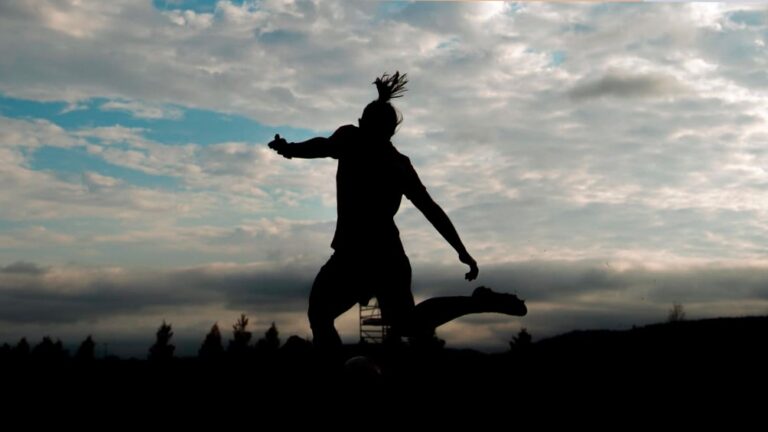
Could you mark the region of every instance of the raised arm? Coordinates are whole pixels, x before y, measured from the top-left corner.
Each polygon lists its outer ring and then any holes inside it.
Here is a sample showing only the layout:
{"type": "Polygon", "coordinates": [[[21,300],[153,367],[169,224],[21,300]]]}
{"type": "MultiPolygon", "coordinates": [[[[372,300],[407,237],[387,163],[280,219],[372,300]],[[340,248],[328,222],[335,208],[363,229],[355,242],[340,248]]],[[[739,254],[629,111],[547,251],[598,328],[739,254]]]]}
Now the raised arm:
{"type": "Polygon", "coordinates": [[[425,189],[421,188],[408,196],[415,206],[424,214],[427,219],[456,251],[459,256],[459,260],[469,266],[470,270],[465,276],[466,279],[471,281],[477,278],[479,271],[476,261],[470,255],[463,244],[454,226],[445,212],[431,197],[425,189]]]}
{"type": "Polygon", "coordinates": [[[269,148],[273,149],[279,154],[289,159],[294,158],[315,158],[332,157],[337,158],[337,147],[333,141],[328,138],[320,137],[313,138],[299,143],[289,143],[277,134],[274,140],[268,144],[269,148]]]}

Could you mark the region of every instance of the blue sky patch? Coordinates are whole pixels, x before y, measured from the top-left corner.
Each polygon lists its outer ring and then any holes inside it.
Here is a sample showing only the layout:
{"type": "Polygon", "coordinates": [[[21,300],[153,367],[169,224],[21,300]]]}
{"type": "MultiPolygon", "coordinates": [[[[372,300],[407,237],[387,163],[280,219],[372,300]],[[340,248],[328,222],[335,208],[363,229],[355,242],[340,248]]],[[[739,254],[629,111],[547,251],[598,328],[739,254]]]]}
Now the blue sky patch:
{"type": "Polygon", "coordinates": [[[84,148],[62,148],[45,146],[37,150],[32,158],[30,167],[35,170],[52,171],[71,180],[76,180],[85,172],[93,172],[122,180],[131,185],[154,188],[175,188],[178,184],[178,180],[172,177],[152,175],[136,170],[111,164],[97,156],[89,154],[84,148]]]}
{"type": "Polygon", "coordinates": [[[729,14],[728,18],[732,21],[739,24],[743,24],[749,26],[760,26],[766,24],[766,11],[736,11],[729,14]]]}
{"type": "Polygon", "coordinates": [[[560,65],[566,60],[566,56],[565,52],[561,51],[555,51],[551,53],[550,58],[551,56],[550,66],[556,67],[560,65]]]}
{"type": "Polygon", "coordinates": [[[305,139],[318,135],[316,132],[298,128],[265,126],[246,117],[196,109],[186,109],[182,120],[157,120],[144,135],[148,138],[166,144],[177,144],[194,143],[204,145],[231,141],[263,143],[269,142],[276,132],[296,140],[305,139]]]}
{"type": "Polygon", "coordinates": [[[377,16],[380,18],[392,16],[398,14],[406,8],[407,8],[410,2],[406,1],[385,1],[377,4],[377,16]]]}
{"type": "Polygon", "coordinates": [[[10,118],[33,119],[45,119],[67,130],[75,130],[118,125],[129,128],[142,128],[144,137],[163,144],[185,144],[192,143],[204,145],[231,141],[265,143],[271,140],[275,133],[289,137],[295,141],[307,139],[314,136],[330,134],[331,131],[320,132],[283,126],[276,127],[263,125],[247,117],[199,109],[188,109],[174,104],[167,107],[181,111],[183,115],[179,119],[167,118],[155,119],[137,118],[129,112],[121,110],[101,110],[101,106],[111,100],[103,98],[95,98],[77,103],[85,108],[66,112],[67,102],[41,102],[5,97],[0,94],[0,114],[10,118]]]}
{"type": "MultiPolygon", "coordinates": [[[[153,0],[153,6],[157,9],[165,11],[168,10],[191,10],[200,13],[213,13],[219,0],[153,0]]],[[[231,0],[232,4],[240,5],[244,3],[244,0],[231,0]]]]}
{"type": "Polygon", "coordinates": [[[523,5],[519,2],[511,2],[507,3],[507,8],[506,13],[509,14],[514,14],[516,13],[523,8],[523,5]]]}
{"type": "Polygon", "coordinates": [[[573,23],[563,27],[563,31],[567,32],[571,32],[581,34],[589,33],[594,31],[594,27],[580,23],[573,23]]]}
{"type": "Polygon", "coordinates": [[[66,116],[75,112],[63,114],[62,113],[68,105],[66,102],[42,102],[6,97],[0,94],[0,115],[12,118],[37,118],[50,119],[59,116],[66,116]]]}
{"type": "Polygon", "coordinates": [[[0,115],[12,118],[31,119],[45,119],[67,130],[119,125],[132,128],[149,128],[162,121],[157,119],[147,119],[134,117],[131,113],[120,110],[103,110],[98,108],[110,100],[103,98],[95,98],[78,102],[79,109],[67,111],[69,104],[65,102],[43,102],[12,98],[0,95],[0,115]]]}

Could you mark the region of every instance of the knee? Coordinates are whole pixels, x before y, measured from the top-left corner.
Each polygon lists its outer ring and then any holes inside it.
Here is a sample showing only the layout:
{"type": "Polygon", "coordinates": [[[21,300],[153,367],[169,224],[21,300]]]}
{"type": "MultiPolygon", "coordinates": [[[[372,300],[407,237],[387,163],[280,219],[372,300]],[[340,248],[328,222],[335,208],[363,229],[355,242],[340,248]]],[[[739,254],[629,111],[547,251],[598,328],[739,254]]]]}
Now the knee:
{"type": "Polygon", "coordinates": [[[334,317],[326,311],[321,308],[314,306],[311,303],[308,312],[308,316],[310,327],[314,329],[326,327],[331,326],[332,328],[334,321],[334,317]]]}

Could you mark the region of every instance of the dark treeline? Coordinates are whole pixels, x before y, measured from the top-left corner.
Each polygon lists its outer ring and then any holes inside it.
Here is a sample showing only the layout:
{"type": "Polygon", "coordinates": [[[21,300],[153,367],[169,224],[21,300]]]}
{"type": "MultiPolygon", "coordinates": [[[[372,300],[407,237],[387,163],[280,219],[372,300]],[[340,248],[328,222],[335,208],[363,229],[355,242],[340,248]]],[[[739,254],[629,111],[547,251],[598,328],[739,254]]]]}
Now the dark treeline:
{"type": "MultiPolygon", "coordinates": [[[[198,351],[197,359],[203,362],[210,362],[230,360],[237,361],[275,353],[279,350],[296,353],[305,353],[312,348],[311,342],[296,336],[289,337],[285,343],[281,343],[278,329],[274,321],[259,340],[252,342],[252,333],[248,329],[249,318],[243,313],[232,327],[232,337],[226,346],[218,323],[214,324],[209,332],[204,338],[198,351]]],[[[74,353],[64,348],[63,342],[59,339],[55,341],[49,336],[43,337],[42,341],[33,346],[24,336],[13,346],[5,343],[0,346],[0,362],[26,362],[47,364],[69,362],[88,364],[97,360],[114,361],[120,360],[117,356],[111,355],[97,356],[96,349],[97,343],[90,334],[81,343],[74,353]]],[[[146,360],[152,363],[163,363],[179,360],[175,354],[175,346],[172,342],[174,333],[171,324],[163,321],[156,333],[155,343],[148,347],[146,360]]]]}
{"type": "Polygon", "coordinates": [[[432,391],[451,387],[514,388],[516,393],[543,396],[546,388],[569,392],[587,388],[598,388],[605,392],[652,391],[670,393],[736,389],[766,384],[768,357],[768,317],[727,318],[692,321],[681,320],[620,331],[577,331],[536,342],[526,328],[510,339],[510,350],[502,353],[487,354],[472,350],[446,348],[441,340],[391,342],[382,344],[354,344],[330,351],[315,349],[310,341],[292,335],[283,342],[275,323],[258,338],[248,329],[248,317],[242,314],[225,335],[216,323],[202,339],[197,357],[177,357],[174,352],[172,324],[163,322],[158,329],[155,342],[147,349],[147,358],[143,360],[96,356],[96,340],[88,336],[73,353],[68,352],[60,341],[46,337],[34,345],[24,338],[13,346],[6,343],[0,349],[0,379],[7,383],[13,380],[24,385],[42,380],[48,385],[56,381],[61,388],[142,389],[160,386],[182,394],[206,388],[223,392],[238,389],[284,390],[334,388],[352,383],[397,388],[420,388],[432,391]]]}

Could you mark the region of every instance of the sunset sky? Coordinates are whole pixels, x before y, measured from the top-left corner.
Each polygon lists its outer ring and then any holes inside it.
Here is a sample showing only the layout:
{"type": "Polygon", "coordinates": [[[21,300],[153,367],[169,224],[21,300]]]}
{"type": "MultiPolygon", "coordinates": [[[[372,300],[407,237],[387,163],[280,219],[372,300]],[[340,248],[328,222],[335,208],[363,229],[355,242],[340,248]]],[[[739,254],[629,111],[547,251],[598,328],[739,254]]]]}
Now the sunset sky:
{"type": "MultiPolygon", "coordinates": [[[[405,118],[392,143],[410,158],[433,198],[446,210],[481,269],[478,281],[467,283],[455,252],[406,199],[396,219],[414,271],[413,289],[418,300],[437,295],[465,295],[481,284],[527,298],[529,314],[523,319],[491,314],[465,318],[438,329],[449,346],[501,350],[523,326],[537,339],[577,328],[622,328],[664,321],[673,303],[683,304],[689,318],[768,314],[768,5],[675,3],[384,2],[347,0],[173,1],[0,0],[0,343],[50,335],[72,346],[90,334],[117,354],[144,356],[162,319],[172,323],[179,355],[194,354],[210,326],[217,321],[226,333],[241,312],[250,315],[257,338],[274,320],[283,335],[311,335],[305,314],[311,281],[328,256],[335,223],[335,160],[285,160],[265,146],[276,132],[290,141],[329,135],[339,126],[356,122],[366,104],[377,96],[372,80],[384,72],[408,72],[409,92],[395,103],[405,118]]],[[[358,340],[355,309],[337,323],[349,343],[358,340]]]]}

